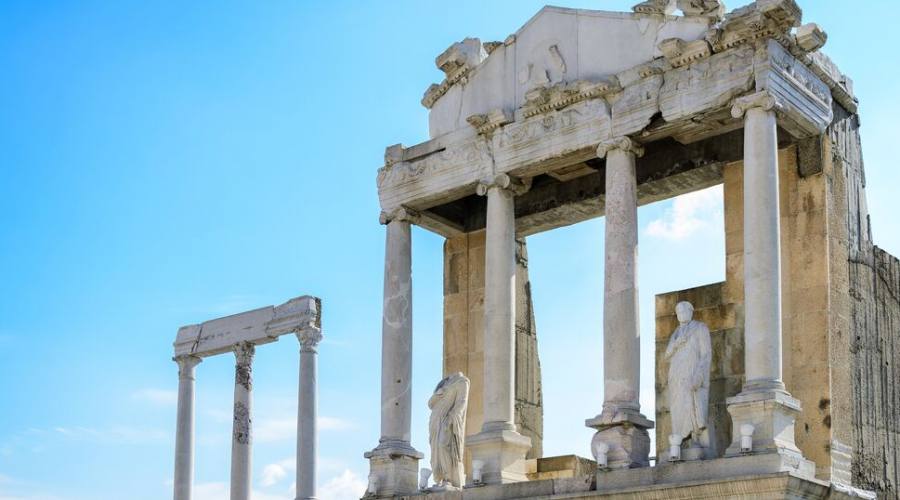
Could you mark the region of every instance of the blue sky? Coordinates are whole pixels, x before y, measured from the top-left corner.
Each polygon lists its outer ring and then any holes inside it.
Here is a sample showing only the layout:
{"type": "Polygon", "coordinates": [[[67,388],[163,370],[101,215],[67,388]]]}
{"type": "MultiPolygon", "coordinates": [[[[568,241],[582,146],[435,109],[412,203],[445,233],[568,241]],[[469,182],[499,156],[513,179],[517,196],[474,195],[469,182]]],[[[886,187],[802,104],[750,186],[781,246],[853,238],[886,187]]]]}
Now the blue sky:
{"type": "MultiPolygon", "coordinates": [[[[368,471],[362,453],[376,445],[378,437],[383,228],[379,226],[375,176],[387,144],[415,144],[427,138],[426,110],[418,103],[426,87],[441,78],[432,60],[451,43],[468,36],[501,41],[544,5],[532,0],[391,1],[140,2],[0,1],[0,332],[0,374],[7,380],[0,417],[0,500],[151,500],[171,497],[176,366],[169,358],[177,327],[311,293],[324,298],[326,339],[320,349],[321,495],[326,500],[354,499],[368,471]]],[[[528,239],[544,381],[546,454],[588,454],[591,433],[581,422],[599,411],[602,400],[601,335],[603,220],[596,220],[528,239]]],[[[835,0],[806,0],[806,20],[818,22],[831,36],[826,50],[854,80],[861,107],[871,209],[876,243],[900,254],[900,203],[894,194],[900,175],[894,167],[899,66],[870,13],[895,11],[893,0],[870,0],[863,10],[835,0]]],[[[719,281],[724,275],[721,191],[714,190],[641,208],[641,308],[645,342],[644,397],[650,400],[653,294],[719,281]]],[[[298,354],[296,339],[286,338],[258,350],[255,365],[255,499],[291,499],[298,354]]],[[[441,238],[419,229],[414,232],[415,342],[414,445],[425,452],[426,399],[440,375],[442,286],[441,238]]],[[[206,359],[197,369],[197,499],[223,499],[229,471],[232,358],[206,359]]],[[[565,6],[627,11],[631,1],[573,0],[565,6]]]]}

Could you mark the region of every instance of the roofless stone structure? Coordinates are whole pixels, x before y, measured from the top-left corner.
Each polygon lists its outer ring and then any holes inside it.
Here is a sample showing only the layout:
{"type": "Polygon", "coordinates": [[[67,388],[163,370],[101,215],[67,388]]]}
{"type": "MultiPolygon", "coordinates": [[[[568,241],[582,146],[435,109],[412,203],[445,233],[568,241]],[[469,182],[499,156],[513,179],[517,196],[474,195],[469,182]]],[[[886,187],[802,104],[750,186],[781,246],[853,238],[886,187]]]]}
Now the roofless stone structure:
{"type": "Polygon", "coordinates": [[[803,24],[801,8],[792,0],[759,0],[730,12],[717,0],[647,0],[625,13],[546,7],[506,41],[487,42],[471,37],[451,46],[435,60],[445,79],[425,92],[431,139],[414,147],[390,146],[378,175],[378,192],[387,233],[384,296],[381,438],[367,456],[371,464],[368,498],[397,498],[418,495],[440,498],[840,498],[875,489],[887,498],[897,498],[899,374],[893,363],[900,334],[900,263],[872,245],[866,212],[857,105],[851,82],[820,50],[828,38],[816,24],[803,24]],[[595,464],[573,457],[543,458],[539,363],[528,279],[525,236],[606,215],[603,408],[581,418],[592,431],[595,464]],[[418,485],[420,453],[410,441],[411,389],[411,224],[445,235],[444,375],[460,372],[471,381],[465,428],[465,487],[418,485]],[[638,206],[723,183],[727,261],[726,282],[657,297],[657,414],[645,416],[640,405],[641,352],[638,319],[638,206]],[[669,405],[667,372],[678,378],[678,392],[708,405],[669,405]],[[691,369],[669,371],[667,349],[690,361],[690,348],[704,353],[691,369]],[[649,434],[655,427],[658,459],[651,468],[649,434]]]}

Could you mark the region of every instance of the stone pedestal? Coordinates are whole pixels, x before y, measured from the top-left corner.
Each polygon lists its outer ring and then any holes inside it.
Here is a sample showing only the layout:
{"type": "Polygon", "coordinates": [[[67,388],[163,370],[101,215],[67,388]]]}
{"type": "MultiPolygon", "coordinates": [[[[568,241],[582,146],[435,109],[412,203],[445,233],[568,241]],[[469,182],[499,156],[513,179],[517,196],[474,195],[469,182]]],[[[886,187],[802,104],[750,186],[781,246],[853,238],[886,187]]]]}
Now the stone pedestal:
{"type": "Polygon", "coordinates": [[[779,453],[797,461],[804,460],[794,440],[794,421],[801,411],[800,401],[781,391],[758,391],[756,392],[744,392],[727,400],[728,410],[732,417],[733,425],[732,432],[733,440],[726,452],[726,456],[730,457],[742,455],[741,444],[741,427],[747,424],[752,425],[754,429],[752,441],[753,445],[751,454],[779,453]]]}
{"type": "Polygon", "coordinates": [[[395,442],[383,442],[371,452],[365,453],[365,457],[370,463],[370,475],[377,478],[377,498],[387,498],[413,494],[418,491],[418,481],[419,461],[425,456],[407,444],[395,442]]]}
{"type": "MultiPolygon", "coordinates": [[[[473,461],[480,461],[484,464],[482,471],[482,483],[487,484],[497,484],[527,481],[526,456],[531,447],[531,439],[513,430],[496,430],[484,431],[467,439],[466,445],[470,452],[473,461]]],[[[466,481],[471,485],[471,477],[466,481]]]]}
{"type": "Polygon", "coordinates": [[[597,430],[592,440],[592,450],[597,442],[605,443],[609,448],[607,455],[607,469],[615,469],[649,467],[650,445],[650,439],[648,430],[654,428],[654,423],[639,413],[622,411],[610,417],[603,415],[585,421],[586,426],[597,430]]]}

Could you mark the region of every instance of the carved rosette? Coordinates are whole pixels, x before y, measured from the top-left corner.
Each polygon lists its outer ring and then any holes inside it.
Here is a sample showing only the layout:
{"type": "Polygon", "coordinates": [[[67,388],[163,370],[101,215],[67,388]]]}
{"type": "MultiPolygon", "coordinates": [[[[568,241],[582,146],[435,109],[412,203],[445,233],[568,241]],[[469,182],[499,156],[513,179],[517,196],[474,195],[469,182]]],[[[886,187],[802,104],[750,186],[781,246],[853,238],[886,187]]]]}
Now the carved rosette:
{"type": "Polygon", "coordinates": [[[607,140],[601,143],[597,149],[597,156],[600,158],[606,158],[609,152],[615,150],[620,150],[627,153],[630,153],[639,158],[644,155],[644,147],[629,137],[620,137],[607,140]]]}
{"type": "Polygon", "coordinates": [[[252,388],[252,363],[255,352],[255,345],[249,342],[241,342],[234,345],[233,349],[236,359],[235,384],[243,386],[249,392],[252,388]]]}
{"type": "Polygon", "coordinates": [[[413,224],[417,224],[422,216],[417,211],[404,207],[401,207],[389,212],[382,211],[379,218],[380,225],[387,225],[393,222],[403,222],[413,224]]]}
{"type": "Polygon", "coordinates": [[[317,353],[317,347],[323,338],[323,334],[321,333],[321,329],[310,324],[309,326],[296,332],[296,335],[300,343],[301,348],[301,352],[306,352],[317,353]]]}
{"type": "Polygon", "coordinates": [[[179,379],[185,379],[194,380],[194,369],[202,360],[202,358],[191,355],[183,355],[172,358],[178,364],[179,370],[179,379]]]}
{"type": "Polygon", "coordinates": [[[732,108],[732,116],[737,119],[744,117],[747,111],[754,108],[760,108],[765,111],[778,111],[783,108],[775,95],[767,91],[763,91],[736,99],[732,108]]]}
{"type": "Polygon", "coordinates": [[[476,191],[479,196],[486,196],[491,189],[499,189],[511,196],[516,196],[524,194],[530,189],[531,185],[530,179],[526,180],[521,179],[504,174],[498,174],[491,178],[480,181],[476,191]]]}

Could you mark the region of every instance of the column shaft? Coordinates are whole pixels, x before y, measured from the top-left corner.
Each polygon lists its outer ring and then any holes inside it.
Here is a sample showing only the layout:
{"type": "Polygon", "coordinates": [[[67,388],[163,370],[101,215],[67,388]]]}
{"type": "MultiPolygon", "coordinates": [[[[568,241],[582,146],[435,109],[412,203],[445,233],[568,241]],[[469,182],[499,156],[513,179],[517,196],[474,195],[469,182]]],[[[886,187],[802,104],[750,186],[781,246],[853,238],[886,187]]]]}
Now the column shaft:
{"type": "Polygon", "coordinates": [[[179,379],[177,409],[176,438],[175,447],[174,500],[191,500],[192,495],[194,436],[194,402],[195,368],[202,359],[192,356],[181,356],[175,359],[179,367],[179,379]]]}
{"type": "Polygon", "coordinates": [[[298,396],[297,451],[296,490],[296,500],[314,500],[316,497],[317,425],[317,345],[322,336],[318,329],[311,329],[297,334],[301,344],[299,385],[298,396]]]}
{"type": "Polygon", "coordinates": [[[483,395],[484,415],[483,430],[515,429],[515,253],[516,244],[515,239],[514,199],[512,191],[495,186],[488,189],[485,267],[484,316],[484,391],[483,395]]]}
{"type": "Polygon", "coordinates": [[[255,350],[253,344],[244,342],[233,346],[236,358],[234,400],[233,421],[233,433],[231,467],[231,487],[230,492],[231,500],[249,500],[251,494],[252,460],[251,438],[252,432],[252,361],[255,350]]]}
{"type": "Polygon", "coordinates": [[[754,107],[746,110],[745,121],[744,193],[745,339],[746,387],[769,388],[784,388],[782,381],[782,342],[780,224],[777,130],[775,111],[754,107]]]}
{"type": "Polygon", "coordinates": [[[612,411],[625,409],[639,411],[640,371],[640,344],[637,271],[638,237],[636,182],[636,157],[634,152],[623,149],[610,149],[607,155],[606,170],[605,282],[604,311],[604,409],[612,411]]]}
{"type": "Polygon", "coordinates": [[[409,446],[411,429],[412,326],[411,226],[407,221],[395,219],[387,223],[383,308],[382,350],[381,417],[381,442],[409,446]]]}

